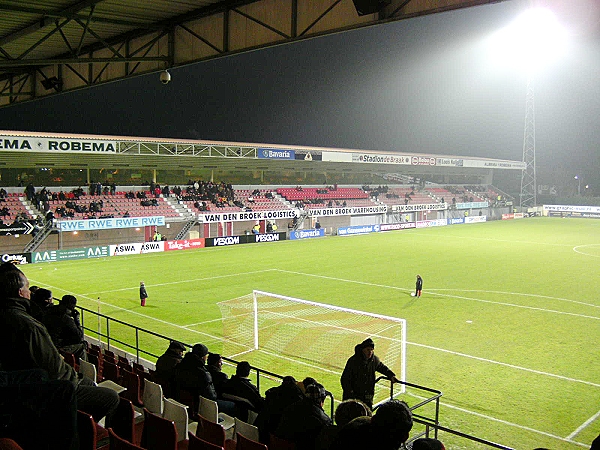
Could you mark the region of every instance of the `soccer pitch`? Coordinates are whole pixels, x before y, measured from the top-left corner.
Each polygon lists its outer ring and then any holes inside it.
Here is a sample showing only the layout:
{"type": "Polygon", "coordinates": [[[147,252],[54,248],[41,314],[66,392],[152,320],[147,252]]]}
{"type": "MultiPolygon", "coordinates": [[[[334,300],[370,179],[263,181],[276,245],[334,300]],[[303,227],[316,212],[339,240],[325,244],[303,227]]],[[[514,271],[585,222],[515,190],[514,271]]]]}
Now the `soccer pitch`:
{"type": "MultiPolygon", "coordinates": [[[[23,267],[32,284],[52,288],[55,298],[73,292],[82,306],[187,343],[203,342],[213,352],[223,352],[221,316],[217,303],[251,293],[253,289],[405,319],[407,323],[407,381],[442,391],[440,425],[519,449],[542,447],[553,449],[585,449],[600,432],[600,220],[539,218],[532,219],[410,230],[355,236],[317,239],[30,265],[23,267]],[[423,298],[410,297],[418,273],[424,278],[423,298]],[[138,288],[143,279],[150,295],[145,309],[139,305],[138,288]]],[[[313,375],[340,399],[339,374],[324,376],[317,368],[302,366],[274,354],[264,369],[299,379],[313,375]]],[[[481,448],[442,434],[440,438],[452,448],[481,448]]],[[[410,389],[400,397],[412,405],[422,400],[410,389]]],[[[251,355],[239,357],[257,363],[251,355]]]]}

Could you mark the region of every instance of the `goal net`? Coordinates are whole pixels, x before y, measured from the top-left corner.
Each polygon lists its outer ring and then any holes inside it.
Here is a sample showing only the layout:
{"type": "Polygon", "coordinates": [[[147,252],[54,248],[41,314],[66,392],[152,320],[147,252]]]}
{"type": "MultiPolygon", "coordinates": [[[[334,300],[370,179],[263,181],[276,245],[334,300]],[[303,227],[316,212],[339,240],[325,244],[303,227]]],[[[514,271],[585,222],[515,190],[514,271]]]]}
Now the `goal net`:
{"type": "MultiPolygon", "coordinates": [[[[258,353],[262,354],[260,361],[264,369],[285,375],[290,374],[285,369],[298,364],[338,375],[342,372],[347,360],[354,352],[354,347],[368,337],[374,339],[377,356],[393,371],[400,380],[405,381],[406,367],[406,321],[402,319],[289,297],[256,290],[251,294],[218,303],[221,311],[223,326],[223,355],[238,359],[241,354],[254,355],[258,353]],[[284,372],[276,372],[277,367],[284,367],[284,372]],[[278,362],[286,361],[280,366],[278,362]]],[[[395,392],[403,392],[404,385],[399,385],[395,392]]]]}

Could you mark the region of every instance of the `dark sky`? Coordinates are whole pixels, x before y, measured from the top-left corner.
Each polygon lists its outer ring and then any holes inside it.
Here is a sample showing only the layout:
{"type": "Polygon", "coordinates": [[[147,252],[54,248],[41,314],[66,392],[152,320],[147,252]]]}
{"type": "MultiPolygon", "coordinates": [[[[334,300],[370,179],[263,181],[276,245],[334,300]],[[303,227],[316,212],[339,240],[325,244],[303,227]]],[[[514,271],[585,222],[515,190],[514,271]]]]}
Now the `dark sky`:
{"type": "MultiPolygon", "coordinates": [[[[247,53],[171,70],[172,82],[164,87],[154,74],[37,101],[0,109],[0,129],[168,137],[384,150],[522,159],[527,77],[524,72],[493,64],[486,39],[518,16],[527,2],[515,0],[387,24],[247,53]]],[[[600,166],[600,3],[596,0],[544,0],[559,6],[555,10],[567,26],[570,37],[568,52],[545,66],[536,76],[535,91],[537,165],[541,168],[558,167],[577,173],[599,174],[600,166]]]]}

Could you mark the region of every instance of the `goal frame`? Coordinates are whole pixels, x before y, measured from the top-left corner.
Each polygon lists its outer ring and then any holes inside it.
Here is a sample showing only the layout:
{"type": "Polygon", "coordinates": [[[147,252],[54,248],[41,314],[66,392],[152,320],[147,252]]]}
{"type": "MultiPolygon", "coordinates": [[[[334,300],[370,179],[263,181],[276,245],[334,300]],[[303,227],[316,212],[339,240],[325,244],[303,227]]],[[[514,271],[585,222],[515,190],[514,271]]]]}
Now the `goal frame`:
{"type": "MultiPolygon", "coordinates": [[[[352,309],[333,305],[316,302],[258,290],[253,290],[252,295],[253,313],[253,338],[254,350],[259,350],[259,319],[258,296],[266,296],[326,309],[341,312],[366,316],[395,322],[401,325],[401,339],[400,374],[395,376],[401,381],[406,382],[406,366],[407,328],[406,319],[402,319],[394,317],[352,309]]],[[[403,383],[401,388],[404,389],[403,383]]]]}

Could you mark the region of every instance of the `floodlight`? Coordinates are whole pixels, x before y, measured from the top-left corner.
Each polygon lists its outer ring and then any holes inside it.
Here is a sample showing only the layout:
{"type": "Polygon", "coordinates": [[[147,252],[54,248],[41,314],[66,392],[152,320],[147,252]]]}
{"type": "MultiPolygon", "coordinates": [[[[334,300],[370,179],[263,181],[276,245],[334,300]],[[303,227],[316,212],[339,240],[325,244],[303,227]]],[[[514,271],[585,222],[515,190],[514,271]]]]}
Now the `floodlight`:
{"type": "Polygon", "coordinates": [[[526,11],[513,22],[494,35],[492,39],[492,54],[505,64],[513,65],[531,71],[553,59],[564,51],[566,42],[566,30],[558,21],[556,17],[550,10],[543,8],[534,8],[526,11]]]}

